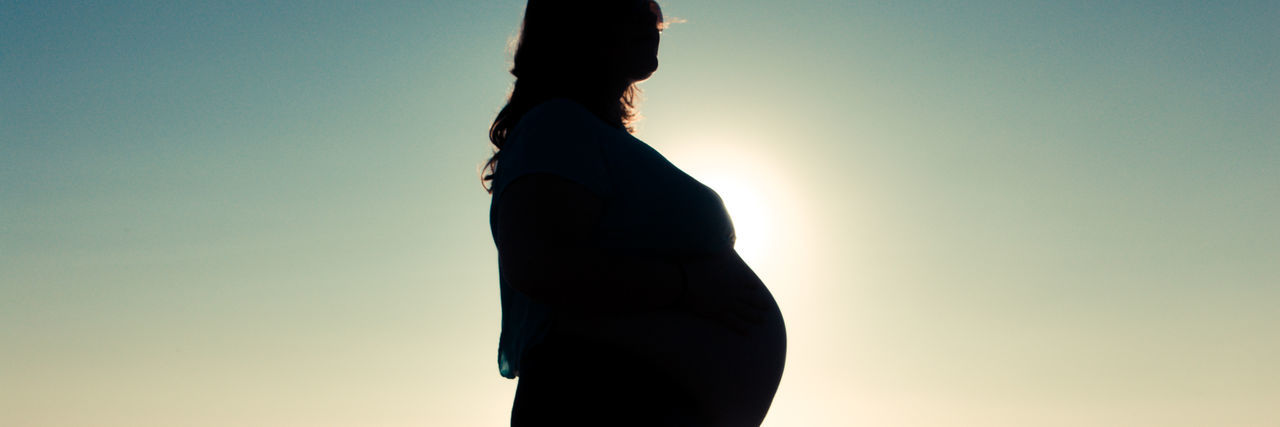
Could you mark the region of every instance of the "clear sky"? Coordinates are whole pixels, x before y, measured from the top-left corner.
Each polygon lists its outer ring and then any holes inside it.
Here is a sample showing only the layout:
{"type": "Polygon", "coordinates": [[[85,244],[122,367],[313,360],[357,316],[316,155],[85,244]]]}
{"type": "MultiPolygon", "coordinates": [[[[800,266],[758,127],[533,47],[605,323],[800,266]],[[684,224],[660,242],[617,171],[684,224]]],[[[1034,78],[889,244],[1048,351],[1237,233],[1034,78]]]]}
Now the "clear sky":
{"type": "MultiPolygon", "coordinates": [[[[790,334],[788,366],[768,426],[1276,426],[1280,416],[1280,167],[1280,1],[841,1],[673,0],[663,3],[666,14],[688,20],[664,32],[660,71],[647,83],[639,136],[724,195],[739,228],[741,251],[778,297],[790,334]]],[[[499,314],[495,256],[476,168],[488,154],[486,129],[510,85],[508,45],[523,12],[521,1],[167,1],[6,2],[0,22],[0,426],[367,426],[506,425],[515,382],[499,377],[496,362],[499,314]]]]}

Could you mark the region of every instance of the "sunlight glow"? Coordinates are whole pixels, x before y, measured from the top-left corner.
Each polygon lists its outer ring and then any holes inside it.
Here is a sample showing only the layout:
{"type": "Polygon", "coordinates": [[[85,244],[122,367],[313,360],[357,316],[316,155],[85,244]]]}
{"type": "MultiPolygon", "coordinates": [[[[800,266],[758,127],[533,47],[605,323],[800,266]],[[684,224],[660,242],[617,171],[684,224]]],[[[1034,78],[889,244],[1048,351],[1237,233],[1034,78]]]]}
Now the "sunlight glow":
{"type": "Polygon", "coordinates": [[[671,158],[683,170],[715,191],[722,199],[734,225],[737,238],[735,249],[753,266],[769,264],[785,255],[778,248],[784,245],[779,234],[790,213],[790,200],[782,190],[776,168],[776,162],[769,161],[769,156],[756,152],[743,144],[730,145],[718,142],[721,138],[692,138],[686,143],[671,147],[671,158]]]}
{"type": "Polygon", "coordinates": [[[740,175],[726,170],[715,170],[698,179],[717,192],[723,201],[731,217],[737,236],[735,248],[744,258],[749,260],[762,259],[769,255],[770,243],[773,237],[774,215],[761,191],[761,187],[748,175],[740,175]]]}

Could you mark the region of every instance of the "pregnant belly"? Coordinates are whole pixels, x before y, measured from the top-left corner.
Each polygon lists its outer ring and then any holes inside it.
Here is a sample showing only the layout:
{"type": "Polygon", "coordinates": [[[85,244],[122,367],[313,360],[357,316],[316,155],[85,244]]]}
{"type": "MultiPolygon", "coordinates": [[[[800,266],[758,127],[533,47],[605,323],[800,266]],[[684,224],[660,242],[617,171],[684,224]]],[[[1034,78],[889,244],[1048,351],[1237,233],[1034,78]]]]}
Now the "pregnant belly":
{"type": "MultiPolygon", "coordinates": [[[[721,324],[685,312],[664,311],[614,316],[575,317],[571,314],[562,317],[556,326],[558,333],[590,339],[639,356],[672,374],[707,411],[713,425],[722,426],[759,425],[765,416],[781,378],[785,360],[786,342],[785,326],[779,309],[770,295],[770,306],[764,320],[751,326],[745,333],[734,331],[721,324]]],[[[618,366],[618,371],[624,378],[627,374],[626,366],[618,366]]]]}

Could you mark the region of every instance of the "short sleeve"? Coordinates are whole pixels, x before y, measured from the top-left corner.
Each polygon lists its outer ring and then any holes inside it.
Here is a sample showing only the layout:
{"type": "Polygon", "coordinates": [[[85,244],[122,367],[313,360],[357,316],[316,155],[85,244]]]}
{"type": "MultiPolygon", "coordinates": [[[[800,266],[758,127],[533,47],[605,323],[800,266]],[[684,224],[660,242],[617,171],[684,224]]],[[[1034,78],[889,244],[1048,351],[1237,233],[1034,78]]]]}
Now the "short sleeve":
{"type": "Polygon", "coordinates": [[[493,182],[493,196],[496,200],[506,186],[521,176],[536,173],[547,173],[559,176],[584,186],[597,196],[608,197],[612,192],[603,147],[617,130],[610,128],[581,106],[570,100],[556,99],[544,103],[527,112],[511,133],[501,152],[493,182]]]}

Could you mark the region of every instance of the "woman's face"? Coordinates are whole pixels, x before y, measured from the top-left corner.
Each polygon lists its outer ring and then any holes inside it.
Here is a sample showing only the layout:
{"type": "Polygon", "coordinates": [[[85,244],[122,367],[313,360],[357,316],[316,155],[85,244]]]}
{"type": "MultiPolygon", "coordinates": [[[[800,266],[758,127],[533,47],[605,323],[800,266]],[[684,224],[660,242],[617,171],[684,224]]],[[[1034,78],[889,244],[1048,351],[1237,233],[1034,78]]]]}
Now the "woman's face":
{"type": "Polygon", "coordinates": [[[625,0],[627,6],[619,26],[621,46],[615,59],[620,70],[630,81],[641,81],[649,78],[658,66],[657,56],[663,19],[660,8],[654,0],[625,0]]]}

